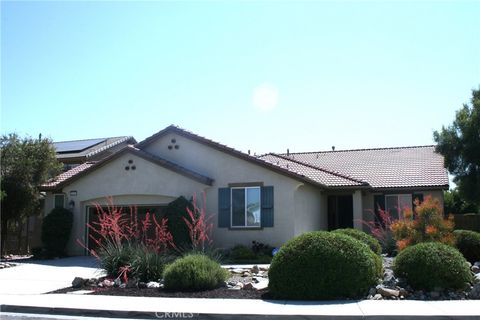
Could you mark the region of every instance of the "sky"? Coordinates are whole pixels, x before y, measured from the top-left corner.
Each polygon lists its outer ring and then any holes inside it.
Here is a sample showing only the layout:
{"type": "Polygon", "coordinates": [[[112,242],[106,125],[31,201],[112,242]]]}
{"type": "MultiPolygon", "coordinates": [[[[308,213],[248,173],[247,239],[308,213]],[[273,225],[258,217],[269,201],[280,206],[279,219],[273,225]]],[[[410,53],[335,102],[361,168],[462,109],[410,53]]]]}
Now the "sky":
{"type": "Polygon", "coordinates": [[[472,90],[480,87],[480,1],[403,2],[247,1],[165,1],[131,2],[119,1],[51,2],[1,1],[1,133],[48,137],[58,141],[130,135],[140,141],[172,124],[246,152],[261,154],[268,152],[290,152],[349,149],[433,144],[433,131],[450,124],[459,108],[470,100],[472,90]]]}

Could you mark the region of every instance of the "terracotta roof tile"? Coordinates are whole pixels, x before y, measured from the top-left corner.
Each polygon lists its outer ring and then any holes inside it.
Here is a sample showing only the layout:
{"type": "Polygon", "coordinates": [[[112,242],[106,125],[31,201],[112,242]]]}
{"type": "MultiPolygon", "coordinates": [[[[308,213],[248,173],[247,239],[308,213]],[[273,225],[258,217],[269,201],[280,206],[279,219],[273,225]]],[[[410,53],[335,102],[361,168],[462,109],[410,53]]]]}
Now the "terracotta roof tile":
{"type": "Polygon", "coordinates": [[[86,162],[71,169],[67,171],[62,173],[56,177],[48,181],[41,186],[42,189],[54,189],[60,184],[68,180],[84,171],[89,168],[95,164],[95,162],[86,162]]]}
{"type": "MultiPolygon", "coordinates": [[[[342,174],[350,178],[367,183],[374,188],[396,188],[419,187],[448,187],[448,175],[444,165],[444,158],[435,152],[435,146],[420,146],[418,147],[409,147],[334,151],[281,154],[283,158],[305,164],[325,170],[342,174]]],[[[266,155],[260,158],[268,158],[266,155]]]]}

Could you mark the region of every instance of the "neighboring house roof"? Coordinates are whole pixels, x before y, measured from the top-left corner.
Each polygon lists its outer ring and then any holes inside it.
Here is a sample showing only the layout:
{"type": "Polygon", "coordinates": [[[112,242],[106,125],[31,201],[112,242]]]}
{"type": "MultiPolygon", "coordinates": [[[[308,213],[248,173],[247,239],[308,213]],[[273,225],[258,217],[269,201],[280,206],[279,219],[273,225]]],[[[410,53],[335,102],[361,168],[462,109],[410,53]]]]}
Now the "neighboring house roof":
{"type": "Polygon", "coordinates": [[[214,180],[210,178],[157,156],[152,155],[132,146],[127,146],[119,151],[97,162],[88,162],[80,165],[68,171],[61,174],[55,178],[50,180],[39,188],[44,191],[53,190],[58,190],[82,177],[116,159],[126,153],[130,153],[142,158],[155,164],[170,170],[207,185],[212,185],[214,180]]]}
{"type": "MultiPolygon", "coordinates": [[[[448,174],[444,166],[444,158],[436,152],[434,146],[419,146],[415,147],[384,148],[318,152],[293,153],[278,155],[270,154],[259,157],[271,161],[276,161],[277,165],[284,166],[293,162],[322,170],[338,173],[350,179],[363,182],[376,189],[410,188],[422,188],[429,187],[448,188],[448,174]]],[[[303,171],[308,176],[312,175],[311,169],[303,171]]],[[[333,185],[328,181],[326,185],[333,185]]]]}
{"type": "Polygon", "coordinates": [[[57,159],[61,160],[63,159],[68,160],[66,159],[82,158],[87,159],[93,156],[116,146],[123,143],[128,143],[133,144],[137,142],[133,137],[129,136],[123,136],[119,137],[101,138],[95,139],[91,139],[68,141],[57,142],[53,142],[53,145],[56,150],[57,159]]]}

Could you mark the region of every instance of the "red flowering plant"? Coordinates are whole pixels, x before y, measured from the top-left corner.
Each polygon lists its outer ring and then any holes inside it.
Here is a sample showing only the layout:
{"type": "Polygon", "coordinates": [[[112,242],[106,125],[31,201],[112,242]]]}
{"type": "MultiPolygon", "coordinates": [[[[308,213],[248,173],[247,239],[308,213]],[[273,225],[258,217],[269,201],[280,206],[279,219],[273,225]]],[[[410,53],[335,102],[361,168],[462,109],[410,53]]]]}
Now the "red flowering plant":
{"type": "Polygon", "coordinates": [[[187,215],[186,217],[182,217],[187,227],[192,251],[205,253],[212,248],[213,241],[212,237],[213,225],[211,221],[213,219],[213,215],[207,215],[206,210],[206,196],[204,192],[202,194],[202,201],[199,205],[198,203],[196,194],[193,195],[192,204],[192,208],[186,207],[187,215]]]}
{"type": "Polygon", "coordinates": [[[87,227],[90,232],[88,236],[91,243],[89,247],[77,239],[78,243],[86,249],[92,255],[99,259],[101,267],[106,270],[108,276],[112,276],[127,281],[129,276],[135,273],[132,267],[132,263],[136,261],[136,257],[145,256],[145,252],[151,252],[159,255],[165,253],[170,249],[176,249],[176,247],[171,234],[168,230],[168,220],[165,218],[159,219],[154,215],[147,211],[144,217],[139,220],[137,207],[130,207],[128,212],[124,212],[124,208],[115,206],[112,197],[107,197],[108,206],[102,206],[98,203],[94,203],[96,210],[96,221],[87,224],[87,227]]]}
{"type": "Polygon", "coordinates": [[[428,195],[421,204],[418,199],[415,202],[414,215],[411,209],[407,208],[403,209],[403,217],[393,222],[390,227],[393,233],[399,251],[400,251],[411,245],[423,242],[440,242],[451,245],[454,243],[453,226],[453,216],[450,215],[447,219],[444,219],[440,201],[428,195]]]}
{"type": "Polygon", "coordinates": [[[395,245],[395,241],[390,227],[395,220],[392,216],[388,210],[384,210],[378,206],[378,214],[376,214],[374,219],[370,220],[363,220],[361,221],[364,225],[368,227],[372,236],[378,240],[382,247],[382,251],[390,256],[395,254],[396,249],[395,245]]]}

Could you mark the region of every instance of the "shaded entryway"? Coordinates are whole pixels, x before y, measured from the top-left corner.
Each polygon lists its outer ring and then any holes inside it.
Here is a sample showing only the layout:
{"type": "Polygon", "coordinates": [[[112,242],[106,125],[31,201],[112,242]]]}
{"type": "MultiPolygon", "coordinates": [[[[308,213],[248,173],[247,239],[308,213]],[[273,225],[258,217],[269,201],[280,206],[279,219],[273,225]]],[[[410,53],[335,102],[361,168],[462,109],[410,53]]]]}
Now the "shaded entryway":
{"type": "Polygon", "coordinates": [[[353,195],[329,195],[328,198],[328,230],[333,230],[341,228],[353,228],[353,195]]]}

